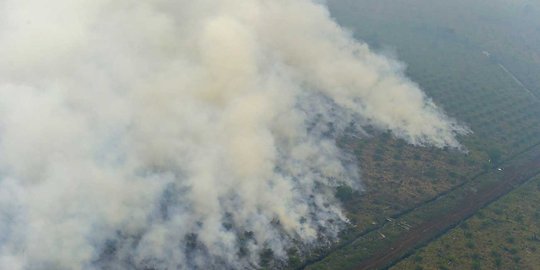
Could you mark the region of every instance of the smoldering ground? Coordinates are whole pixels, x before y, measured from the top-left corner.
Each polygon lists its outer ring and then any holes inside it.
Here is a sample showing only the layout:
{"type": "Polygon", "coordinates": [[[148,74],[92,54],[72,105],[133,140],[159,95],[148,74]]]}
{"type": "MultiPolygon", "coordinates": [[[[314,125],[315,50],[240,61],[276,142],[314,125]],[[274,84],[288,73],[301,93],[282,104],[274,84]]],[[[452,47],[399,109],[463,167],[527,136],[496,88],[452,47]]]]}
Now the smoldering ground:
{"type": "Polygon", "coordinates": [[[331,242],[347,221],[334,197],[335,186],[360,186],[357,169],[346,161],[351,158],[335,146],[335,137],[353,123],[359,131],[366,125],[392,132],[395,136],[417,145],[460,147],[454,136],[468,131],[445,116],[416,85],[403,76],[403,66],[397,62],[375,54],[332,21],[324,5],[308,0],[137,1],[121,0],[85,0],[25,1],[3,0],[0,4],[0,234],[0,264],[3,269],[173,269],[258,268],[260,252],[271,250],[276,260],[285,259],[287,248],[294,244],[309,247],[331,242]]]}

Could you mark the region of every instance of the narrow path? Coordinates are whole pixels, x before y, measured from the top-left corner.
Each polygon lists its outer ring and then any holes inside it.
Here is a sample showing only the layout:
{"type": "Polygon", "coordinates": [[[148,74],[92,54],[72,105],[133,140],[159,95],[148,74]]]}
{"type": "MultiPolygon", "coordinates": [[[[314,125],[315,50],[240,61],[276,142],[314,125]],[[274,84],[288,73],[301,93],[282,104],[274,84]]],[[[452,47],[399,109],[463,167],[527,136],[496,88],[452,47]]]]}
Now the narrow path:
{"type": "Polygon", "coordinates": [[[505,66],[500,63],[498,63],[498,66],[506,73],[519,85],[529,94],[538,101],[539,98],[535,93],[525,86],[523,82],[516,77],[513,73],[508,70],[505,66]]]}

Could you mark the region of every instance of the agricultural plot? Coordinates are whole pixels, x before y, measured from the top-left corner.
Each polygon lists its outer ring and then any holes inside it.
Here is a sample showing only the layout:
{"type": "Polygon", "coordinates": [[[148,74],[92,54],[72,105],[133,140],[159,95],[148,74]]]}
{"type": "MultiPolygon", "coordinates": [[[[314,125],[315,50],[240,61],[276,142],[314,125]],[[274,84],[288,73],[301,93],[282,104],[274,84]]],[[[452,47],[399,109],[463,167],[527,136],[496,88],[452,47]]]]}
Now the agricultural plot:
{"type": "Polygon", "coordinates": [[[420,269],[536,269],[540,263],[538,252],[540,248],[540,211],[537,207],[540,203],[540,176],[479,212],[456,228],[391,268],[395,270],[420,269]]]}
{"type": "Polygon", "coordinates": [[[362,234],[315,264],[309,266],[308,269],[377,269],[385,267],[405,256],[414,248],[426,243],[454,226],[464,219],[470,216],[476,211],[510,191],[515,187],[540,173],[540,146],[536,146],[509,161],[503,163],[501,169],[495,168],[480,175],[447,193],[437,196],[435,200],[430,201],[403,214],[395,217],[387,217],[383,225],[375,230],[362,234]]]}
{"type": "Polygon", "coordinates": [[[379,229],[391,219],[399,216],[431,200],[438,195],[466,182],[485,165],[482,160],[488,160],[485,156],[472,153],[466,156],[463,152],[429,148],[420,148],[409,145],[402,141],[393,139],[387,134],[380,134],[369,139],[360,141],[356,140],[346,140],[341,143],[343,148],[350,150],[357,155],[363,178],[363,194],[359,194],[346,187],[337,188],[336,196],[341,200],[352,225],[342,233],[340,241],[334,246],[313,251],[308,256],[308,264],[299,257],[301,250],[290,250],[290,256],[289,269],[302,268],[344,245],[356,240],[358,236],[370,231],[379,229]]]}
{"type": "MultiPolygon", "coordinates": [[[[485,30],[486,24],[474,13],[460,13],[459,6],[481,6],[483,1],[473,1],[469,4],[459,3],[449,4],[443,1],[415,1],[411,3],[397,3],[390,1],[379,1],[375,4],[367,1],[332,0],[329,4],[338,21],[343,25],[351,29],[357,38],[367,41],[372,47],[383,51],[394,50],[400,60],[407,64],[406,74],[420,85],[429,96],[452,116],[465,123],[474,131],[475,135],[465,138],[468,147],[486,151],[500,151],[505,156],[526,147],[540,135],[540,111],[539,100],[529,92],[500,66],[506,66],[516,77],[520,77],[519,69],[514,70],[512,65],[505,63],[494,53],[485,53],[490,50],[496,50],[493,44],[507,44],[510,37],[493,31],[496,25],[485,30]]],[[[538,54],[540,49],[521,49],[525,45],[513,47],[515,41],[497,50],[504,51],[504,58],[515,58],[527,51],[533,54],[538,54]]],[[[533,70],[540,70],[540,62],[528,62],[533,70]]],[[[537,89],[540,84],[527,84],[528,89],[537,89]]],[[[540,18],[536,24],[540,27],[540,18]]]]}

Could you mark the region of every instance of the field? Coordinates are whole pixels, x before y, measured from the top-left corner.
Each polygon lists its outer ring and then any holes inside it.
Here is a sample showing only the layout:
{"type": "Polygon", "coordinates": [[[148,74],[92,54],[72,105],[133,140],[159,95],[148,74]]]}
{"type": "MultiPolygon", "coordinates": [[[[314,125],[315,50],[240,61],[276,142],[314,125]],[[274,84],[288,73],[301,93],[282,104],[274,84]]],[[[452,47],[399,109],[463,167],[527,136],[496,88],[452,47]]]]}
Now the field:
{"type": "MultiPolygon", "coordinates": [[[[452,117],[471,128],[473,134],[460,138],[469,153],[454,150],[412,146],[385,133],[377,134],[366,140],[345,138],[340,141],[342,148],[355,154],[363,177],[364,192],[357,194],[344,187],[337,190],[337,195],[342,200],[352,224],[351,228],[343,233],[341,242],[331,248],[318,250],[309,255],[307,263],[292,255],[291,268],[326,269],[351,269],[376,252],[387,247],[394,241],[407,234],[408,230],[452,209],[453,203],[473,185],[492,185],[499,178],[479,175],[496,170],[499,164],[512,161],[520,153],[540,142],[540,42],[540,4],[524,1],[509,2],[476,0],[472,1],[408,1],[328,0],[332,15],[358,38],[365,41],[374,49],[397,58],[407,64],[405,74],[414,81],[441,107],[452,117]]],[[[439,262],[429,252],[422,255],[423,261],[436,263],[426,265],[428,270],[439,262]]],[[[407,267],[414,267],[416,260],[407,259],[407,267]]],[[[490,254],[478,253],[480,261],[490,254]]]]}
{"type": "Polygon", "coordinates": [[[435,200],[430,201],[401,215],[386,218],[386,222],[378,229],[360,235],[351,242],[332,253],[317,263],[309,266],[308,269],[375,269],[384,267],[408,254],[411,250],[443,233],[471,215],[476,211],[503,195],[540,172],[540,146],[536,146],[515,158],[501,164],[501,170],[495,168],[480,175],[447,193],[437,196],[435,200]]]}
{"type": "Polygon", "coordinates": [[[421,269],[535,269],[540,265],[540,258],[538,254],[540,247],[540,211],[537,207],[540,203],[540,176],[479,212],[443,236],[391,268],[392,270],[421,269]]]}

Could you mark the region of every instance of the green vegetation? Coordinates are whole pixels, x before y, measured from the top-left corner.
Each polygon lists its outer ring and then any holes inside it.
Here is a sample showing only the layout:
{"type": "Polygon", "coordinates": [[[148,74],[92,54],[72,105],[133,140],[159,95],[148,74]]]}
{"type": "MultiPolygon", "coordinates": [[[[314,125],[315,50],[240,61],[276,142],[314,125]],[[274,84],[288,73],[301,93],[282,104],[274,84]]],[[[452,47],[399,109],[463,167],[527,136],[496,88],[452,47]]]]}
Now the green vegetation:
{"type": "MultiPolygon", "coordinates": [[[[385,221],[386,217],[391,217],[416,206],[453,187],[462,183],[480,169],[484,156],[475,153],[467,156],[461,152],[411,146],[399,140],[382,138],[377,136],[367,140],[353,142],[345,147],[353,148],[358,158],[359,165],[362,171],[363,184],[365,189],[360,195],[348,196],[346,200],[342,200],[351,220],[356,226],[356,231],[362,231],[378,225],[385,221]]],[[[337,196],[343,198],[346,194],[343,189],[337,196]]]]}
{"type": "MultiPolygon", "coordinates": [[[[369,258],[377,252],[389,247],[400,241],[400,238],[413,232],[415,228],[423,226],[427,228],[431,227],[431,225],[426,226],[426,221],[435,221],[447,218],[446,213],[458,210],[473,204],[477,194],[489,189],[502,183],[506,183],[507,175],[495,169],[475,178],[474,181],[469,181],[451,191],[412,210],[394,218],[387,216],[383,222],[381,227],[375,230],[365,233],[357,234],[353,241],[336,250],[319,262],[308,267],[308,269],[352,269],[365,260],[369,258]]],[[[518,166],[525,163],[530,162],[532,156],[537,156],[540,152],[540,147],[536,147],[512,161],[504,164],[507,166],[518,166]]],[[[465,246],[472,250],[476,247],[477,243],[473,241],[473,233],[467,233],[463,236],[466,240],[465,246]]],[[[422,231],[419,234],[418,240],[424,241],[429,240],[438,235],[430,235],[422,231]]],[[[414,257],[413,261],[422,261],[426,258],[423,254],[414,257]]],[[[464,223],[459,226],[468,231],[469,227],[469,223],[464,223]]],[[[531,173],[535,174],[540,172],[540,167],[531,173]]],[[[482,216],[482,211],[477,215],[482,216]]],[[[445,224],[442,228],[447,228],[445,224]]],[[[406,253],[400,253],[402,256],[406,253]]],[[[450,223],[447,227],[451,227],[450,223]]]]}
{"type": "Polygon", "coordinates": [[[540,209],[536,206],[540,205],[540,176],[479,212],[464,223],[396,265],[392,269],[398,270],[416,269],[420,267],[424,269],[438,269],[442,266],[452,269],[536,269],[540,264],[540,256],[538,256],[540,248],[540,209]]]}
{"type": "Polygon", "coordinates": [[[402,2],[384,0],[375,2],[364,0],[332,0],[328,2],[332,13],[341,24],[353,30],[355,36],[366,41],[373,47],[384,52],[386,47],[394,48],[399,59],[407,64],[406,74],[419,84],[421,88],[452,116],[467,124],[474,131],[474,135],[464,138],[466,146],[491,154],[499,159],[531,144],[540,134],[540,107],[537,100],[527,89],[540,96],[540,31],[531,37],[515,30],[526,32],[536,31],[535,27],[540,28],[540,4],[534,4],[538,18],[524,17],[520,14],[527,3],[519,3],[509,4],[502,1],[467,0],[449,1],[429,1],[417,0],[402,2]],[[527,74],[536,74],[525,85],[526,89],[499,65],[503,65],[522,81],[530,75],[522,75],[521,70],[527,70],[527,74]],[[508,23],[518,29],[512,29],[521,39],[509,37],[508,23]],[[523,54],[536,56],[526,58],[523,54]]]}

